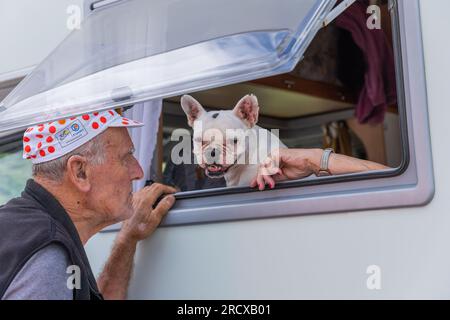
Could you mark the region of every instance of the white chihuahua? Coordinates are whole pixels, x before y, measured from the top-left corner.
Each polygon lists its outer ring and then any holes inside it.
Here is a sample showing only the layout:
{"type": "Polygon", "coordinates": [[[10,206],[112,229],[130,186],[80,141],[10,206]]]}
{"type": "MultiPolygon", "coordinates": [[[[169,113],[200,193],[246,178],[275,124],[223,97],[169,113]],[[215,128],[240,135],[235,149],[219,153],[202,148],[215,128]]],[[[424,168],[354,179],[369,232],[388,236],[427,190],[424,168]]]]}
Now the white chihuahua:
{"type": "Polygon", "coordinates": [[[271,151],[284,146],[275,134],[257,126],[259,107],[257,98],[253,95],[245,95],[232,110],[226,110],[206,112],[200,103],[189,95],[184,95],[181,99],[181,105],[188,118],[188,123],[194,130],[193,140],[194,144],[193,152],[199,165],[205,170],[205,174],[211,178],[225,178],[227,186],[249,186],[251,181],[257,174],[259,164],[263,162],[271,151]]]}

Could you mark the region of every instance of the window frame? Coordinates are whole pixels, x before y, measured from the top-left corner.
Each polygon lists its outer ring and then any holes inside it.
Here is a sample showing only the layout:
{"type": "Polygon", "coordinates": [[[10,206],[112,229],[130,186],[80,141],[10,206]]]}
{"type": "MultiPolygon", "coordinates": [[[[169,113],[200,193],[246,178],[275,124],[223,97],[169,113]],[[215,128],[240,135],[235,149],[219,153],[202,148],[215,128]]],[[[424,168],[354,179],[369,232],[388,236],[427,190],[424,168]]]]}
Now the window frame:
{"type": "Polygon", "coordinates": [[[427,205],[434,198],[434,178],[430,140],[425,73],[421,32],[419,4],[418,0],[390,1],[396,70],[401,137],[402,161],[399,167],[391,170],[326,177],[303,181],[299,180],[279,183],[274,190],[259,191],[244,187],[222,188],[183,192],[176,194],[177,202],[163,222],[162,226],[170,226],[292,216],[333,213],[406,207],[427,205]],[[415,75],[410,78],[411,70],[415,75]]]}

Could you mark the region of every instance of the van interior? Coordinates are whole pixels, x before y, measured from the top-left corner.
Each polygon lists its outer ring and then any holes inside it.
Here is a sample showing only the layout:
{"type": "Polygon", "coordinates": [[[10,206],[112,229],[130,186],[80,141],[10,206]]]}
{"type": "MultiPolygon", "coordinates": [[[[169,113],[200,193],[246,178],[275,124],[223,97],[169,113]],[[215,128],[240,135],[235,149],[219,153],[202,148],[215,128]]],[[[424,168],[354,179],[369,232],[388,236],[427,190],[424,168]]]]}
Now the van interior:
{"type": "MultiPolygon", "coordinates": [[[[373,58],[365,55],[355,42],[349,31],[333,23],[321,29],[294,70],[288,73],[247,82],[191,93],[207,110],[217,110],[232,109],[240,98],[250,93],[257,96],[260,106],[258,126],[268,129],[279,129],[280,140],[289,148],[323,148],[332,147],[336,152],[361,159],[377,162],[393,168],[400,166],[402,159],[399,112],[396,99],[386,105],[381,119],[374,117],[365,120],[355,117],[365,81],[368,59],[373,58]]],[[[181,96],[176,96],[164,99],[158,137],[152,164],[152,181],[157,181],[176,186],[181,191],[187,191],[225,187],[225,179],[209,179],[196,164],[172,164],[170,157],[174,143],[170,138],[173,131],[178,128],[190,129],[180,103],[181,96]]],[[[392,53],[392,27],[386,1],[380,1],[382,26],[381,31],[386,41],[383,45],[392,53]]],[[[396,92],[395,79],[387,89],[396,92]]],[[[393,65],[384,67],[395,69],[393,65]]]]}

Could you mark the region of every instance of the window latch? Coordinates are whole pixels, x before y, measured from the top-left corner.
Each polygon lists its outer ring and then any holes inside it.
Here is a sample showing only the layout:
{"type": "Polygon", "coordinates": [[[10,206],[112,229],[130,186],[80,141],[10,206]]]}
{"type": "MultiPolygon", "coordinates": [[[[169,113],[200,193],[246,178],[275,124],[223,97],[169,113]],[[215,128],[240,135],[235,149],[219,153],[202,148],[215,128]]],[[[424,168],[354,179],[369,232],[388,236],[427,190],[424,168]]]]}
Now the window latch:
{"type": "Polygon", "coordinates": [[[326,27],[327,26],[333,21],[343,12],[357,0],[343,0],[343,1],[332,10],[331,10],[325,18],[322,24],[322,27],[326,27]]]}

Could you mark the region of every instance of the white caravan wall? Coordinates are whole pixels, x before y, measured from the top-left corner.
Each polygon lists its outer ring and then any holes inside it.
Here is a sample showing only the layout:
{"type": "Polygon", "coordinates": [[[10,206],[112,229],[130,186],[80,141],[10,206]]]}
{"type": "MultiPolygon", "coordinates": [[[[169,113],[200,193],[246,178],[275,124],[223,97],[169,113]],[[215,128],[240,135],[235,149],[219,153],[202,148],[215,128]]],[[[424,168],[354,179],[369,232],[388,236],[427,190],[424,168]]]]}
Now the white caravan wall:
{"type": "MultiPolygon", "coordinates": [[[[450,154],[447,143],[450,114],[450,94],[448,76],[450,72],[450,42],[441,37],[450,31],[450,21],[447,16],[450,11],[450,2],[446,0],[422,0],[421,4],[429,105],[436,187],[436,197],[427,207],[327,215],[167,228],[158,230],[153,238],[140,244],[136,261],[135,275],[130,288],[130,298],[256,298],[450,298],[450,214],[449,209],[450,154]],[[381,269],[381,290],[368,290],[366,284],[366,267],[377,264],[381,269]]],[[[99,234],[86,246],[96,273],[99,270],[109,250],[114,234],[99,234]]]]}
{"type": "Polygon", "coordinates": [[[67,26],[67,21],[70,15],[67,11],[68,7],[72,5],[79,6],[82,12],[83,8],[82,6],[83,0],[0,0],[0,81],[9,80],[12,78],[24,76],[22,71],[34,66],[40,62],[68,35],[70,31],[67,26]]]}

